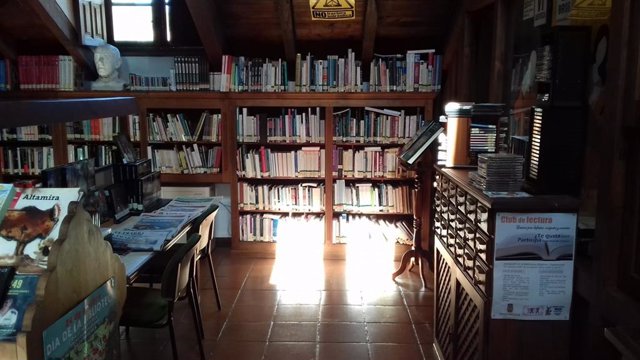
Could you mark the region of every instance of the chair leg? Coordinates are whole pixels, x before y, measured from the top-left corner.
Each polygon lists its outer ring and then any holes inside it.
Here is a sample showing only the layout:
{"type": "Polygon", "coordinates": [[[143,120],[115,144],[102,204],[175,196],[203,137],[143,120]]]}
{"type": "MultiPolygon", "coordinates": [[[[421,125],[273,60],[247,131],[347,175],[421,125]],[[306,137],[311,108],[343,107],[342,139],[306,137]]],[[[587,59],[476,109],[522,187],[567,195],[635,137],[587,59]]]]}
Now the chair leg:
{"type": "Polygon", "coordinates": [[[174,360],[178,360],[178,354],[177,350],[175,337],[175,333],[172,314],[170,314],[169,317],[169,328],[171,341],[173,357],[174,360]]]}
{"type": "Polygon", "coordinates": [[[196,326],[198,334],[200,339],[204,338],[204,333],[202,315],[200,309],[197,291],[195,287],[195,283],[194,285],[192,280],[189,289],[189,299],[190,305],[196,326]]]}
{"type": "Polygon", "coordinates": [[[220,312],[221,308],[221,303],[216,278],[212,260],[211,253],[208,252],[206,255],[212,281],[218,309],[220,312]]]}

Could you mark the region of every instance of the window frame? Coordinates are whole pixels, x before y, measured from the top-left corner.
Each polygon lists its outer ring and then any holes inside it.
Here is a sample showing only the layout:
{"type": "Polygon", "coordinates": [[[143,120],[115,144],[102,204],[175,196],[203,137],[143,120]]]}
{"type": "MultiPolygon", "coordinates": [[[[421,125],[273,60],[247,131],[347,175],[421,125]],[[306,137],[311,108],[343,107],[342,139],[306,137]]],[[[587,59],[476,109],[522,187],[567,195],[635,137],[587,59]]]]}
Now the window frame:
{"type": "Polygon", "coordinates": [[[113,11],[112,10],[114,5],[111,0],[106,0],[106,11],[108,35],[108,42],[119,48],[121,52],[127,55],[148,55],[152,53],[162,54],[173,47],[167,39],[167,27],[168,21],[165,10],[165,6],[169,6],[169,13],[173,4],[173,0],[150,0],[151,5],[143,4],[137,5],[132,3],[126,6],[151,6],[152,12],[152,27],[154,36],[154,40],[150,42],[120,41],[114,41],[113,11]]]}

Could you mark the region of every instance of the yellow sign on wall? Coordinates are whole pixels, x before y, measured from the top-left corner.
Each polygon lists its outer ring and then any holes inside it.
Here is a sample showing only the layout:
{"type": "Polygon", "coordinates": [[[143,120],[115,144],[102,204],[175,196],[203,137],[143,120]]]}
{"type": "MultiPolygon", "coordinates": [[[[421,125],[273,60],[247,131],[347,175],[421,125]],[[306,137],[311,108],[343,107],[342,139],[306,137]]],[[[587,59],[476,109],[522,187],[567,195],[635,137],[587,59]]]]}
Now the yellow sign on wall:
{"type": "Polygon", "coordinates": [[[609,17],[611,6],[611,0],[555,0],[554,18],[555,18],[557,24],[566,24],[572,20],[605,20],[609,17]]]}
{"type": "Polygon", "coordinates": [[[340,20],[355,19],[355,0],[310,0],[310,7],[312,20],[340,20]]]}

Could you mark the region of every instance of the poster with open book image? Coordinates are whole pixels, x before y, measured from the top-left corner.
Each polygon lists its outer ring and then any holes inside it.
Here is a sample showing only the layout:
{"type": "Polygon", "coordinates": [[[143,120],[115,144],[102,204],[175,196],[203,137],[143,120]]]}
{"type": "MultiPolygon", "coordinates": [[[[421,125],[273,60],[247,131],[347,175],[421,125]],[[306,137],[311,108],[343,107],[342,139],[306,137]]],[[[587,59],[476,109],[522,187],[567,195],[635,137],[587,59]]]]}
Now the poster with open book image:
{"type": "Polygon", "coordinates": [[[575,229],[577,218],[575,214],[569,213],[529,213],[525,214],[515,213],[497,213],[496,218],[495,260],[569,260],[573,259],[575,244],[575,229]]]}
{"type": "Polygon", "coordinates": [[[20,191],[17,198],[0,223],[0,266],[17,266],[20,272],[33,273],[38,273],[46,269],[49,251],[52,244],[58,237],[62,221],[67,214],[70,201],[79,201],[79,188],[28,188],[20,191]]]}
{"type": "Polygon", "coordinates": [[[495,319],[541,320],[569,320],[573,289],[573,265],[577,223],[577,213],[499,213],[495,217],[495,245],[493,271],[493,286],[491,316],[495,319]]]}

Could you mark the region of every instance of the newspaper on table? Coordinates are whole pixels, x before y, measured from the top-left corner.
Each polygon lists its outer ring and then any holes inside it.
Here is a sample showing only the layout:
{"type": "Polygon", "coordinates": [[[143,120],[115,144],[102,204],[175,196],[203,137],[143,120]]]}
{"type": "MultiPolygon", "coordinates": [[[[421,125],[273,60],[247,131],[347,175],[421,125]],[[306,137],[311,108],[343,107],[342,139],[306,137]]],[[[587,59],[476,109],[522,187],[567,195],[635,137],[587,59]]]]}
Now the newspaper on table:
{"type": "Polygon", "coordinates": [[[138,218],[136,222],[129,227],[113,231],[111,239],[112,243],[116,246],[126,247],[135,250],[152,250],[156,251],[161,250],[165,241],[175,236],[191,219],[189,215],[177,213],[143,213],[138,218]]]}
{"type": "Polygon", "coordinates": [[[213,205],[215,199],[210,197],[200,198],[181,197],[177,197],[165,206],[159,209],[154,213],[159,214],[180,214],[189,216],[189,221],[197,217],[213,205]]]}

